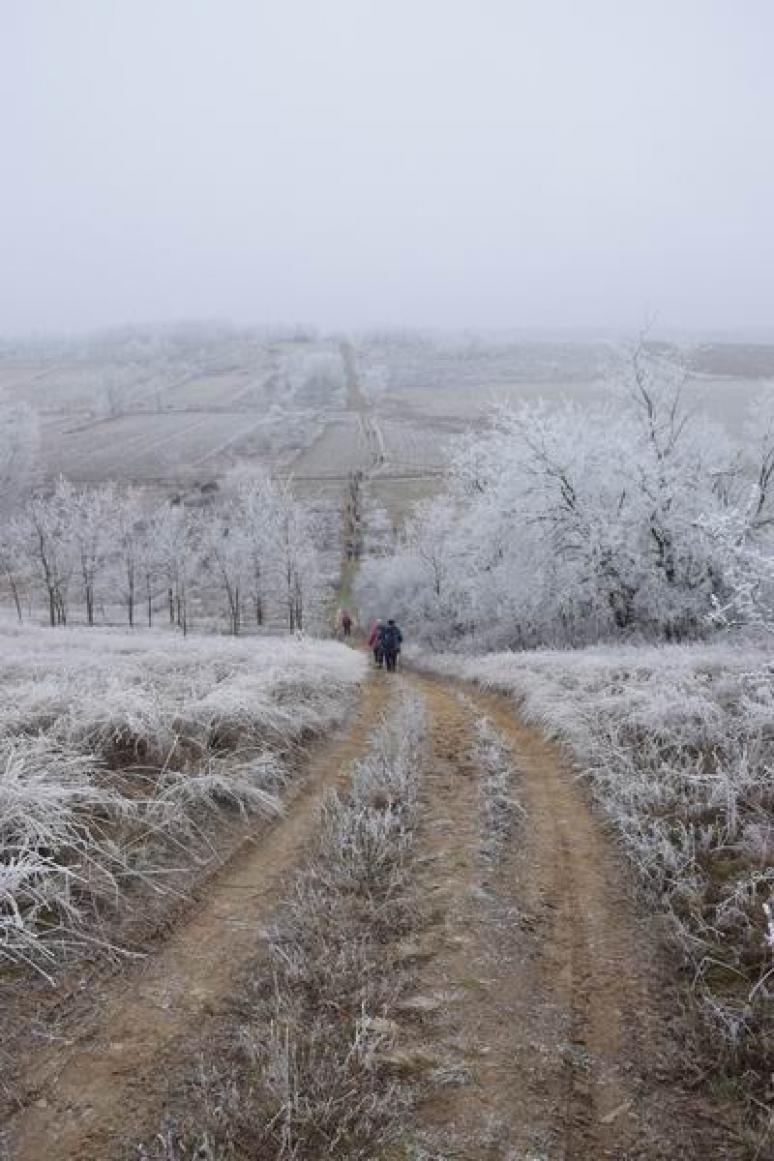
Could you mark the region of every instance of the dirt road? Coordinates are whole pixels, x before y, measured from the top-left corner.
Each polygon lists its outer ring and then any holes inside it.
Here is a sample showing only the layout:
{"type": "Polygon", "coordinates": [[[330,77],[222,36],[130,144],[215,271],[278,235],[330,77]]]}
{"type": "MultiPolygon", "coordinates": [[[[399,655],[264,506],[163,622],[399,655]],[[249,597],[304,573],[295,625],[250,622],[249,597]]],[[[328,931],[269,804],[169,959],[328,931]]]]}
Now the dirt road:
{"type": "Polygon", "coordinates": [[[615,847],[556,748],[519,722],[505,700],[468,689],[464,697],[435,679],[414,679],[431,711],[430,763],[426,775],[425,846],[429,860],[425,892],[434,901],[435,919],[422,986],[429,1014],[414,1032],[414,1047],[428,1049],[455,1083],[428,1093],[417,1119],[418,1142],[431,1154],[462,1159],[561,1158],[565,1159],[734,1157],[743,1155],[712,1109],[680,1086],[683,1058],[678,1029],[669,1029],[675,994],[668,966],[660,961],[646,919],[637,915],[615,847]],[[481,770],[472,743],[472,731],[484,715],[496,730],[513,763],[512,789],[520,804],[517,827],[496,865],[487,858],[481,770]]]}
{"type": "Polygon", "coordinates": [[[311,835],[323,791],[346,777],[347,766],[362,753],[375,720],[402,687],[411,686],[427,705],[428,737],[420,837],[421,891],[428,923],[421,934],[418,992],[399,1021],[398,1049],[416,1076],[417,1100],[387,1161],[423,1157],[436,1161],[653,1159],[744,1156],[716,1109],[681,1085],[680,1029],[669,1027],[674,1005],[669,966],[660,961],[646,922],[632,902],[617,851],[555,747],[518,721],[505,700],[424,676],[379,674],[365,688],[360,713],[349,731],[317,755],[302,792],[284,817],[222,872],[199,910],[173,931],[148,964],[110,986],[101,1004],[98,1026],[86,1036],[73,1026],[64,1045],[49,1047],[29,1071],[27,1104],[7,1126],[11,1161],[110,1159],[158,1128],[170,1079],[191,1069],[190,1040],[202,1041],[202,1028],[216,1030],[234,983],[256,952],[256,932],[270,920],[311,835]],[[484,715],[497,733],[512,768],[511,789],[520,804],[512,833],[494,861],[487,849],[486,791],[476,731],[484,715]]]}

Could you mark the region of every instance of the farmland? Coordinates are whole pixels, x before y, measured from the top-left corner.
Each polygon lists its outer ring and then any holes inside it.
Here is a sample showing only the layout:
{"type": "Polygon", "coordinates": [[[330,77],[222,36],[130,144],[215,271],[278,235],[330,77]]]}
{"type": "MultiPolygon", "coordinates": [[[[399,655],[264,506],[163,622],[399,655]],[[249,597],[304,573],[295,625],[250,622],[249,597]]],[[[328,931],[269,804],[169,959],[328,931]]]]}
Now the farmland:
{"type": "MultiPolygon", "coordinates": [[[[610,374],[612,345],[599,343],[532,343],[475,338],[443,339],[410,335],[359,336],[348,346],[360,396],[347,392],[347,368],[338,339],[256,337],[242,334],[193,332],[133,335],[23,348],[8,345],[0,353],[0,391],[7,402],[27,402],[42,418],[42,458],[50,474],[64,473],[77,479],[98,480],[108,474],[138,483],[163,478],[177,484],[220,473],[237,459],[257,458],[275,468],[301,476],[337,476],[368,465],[368,450],[357,421],[357,399],[367,400],[384,439],[385,462],[378,476],[431,473],[444,464],[444,448],[452,434],[481,422],[494,402],[599,398],[610,374]]],[[[686,387],[690,401],[713,416],[734,423],[756,392],[774,377],[774,349],[727,346],[701,349],[691,356],[698,369],[686,387]]]]}
{"type": "MultiPolygon", "coordinates": [[[[384,542],[383,530],[400,524],[414,502],[438,491],[451,441],[462,432],[485,425],[493,405],[519,402],[599,401],[609,390],[614,347],[602,342],[531,342],[494,336],[437,336],[408,333],[360,335],[348,340],[302,333],[238,332],[225,328],[182,327],[159,331],[118,333],[77,340],[7,344],[0,352],[0,394],[7,404],[27,404],[38,414],[40,468],[51,480],[61,474],[77,483],[95,484],[110,478],[144,487],[152,497],[197,495],[235,467],[255,465],[292,480],[300,498],[312,501],[334,543],[328,545],[333,568],[343,487],[351,473],[362,473],[362,493],[373,525],[367,548],[384,542]]],[[[774,377],[774,348],[760,346],[706,345],[689,353],[694,371],[684,390],[689,406],[739,433],[756,394],[774,377]]]]}
{"type": "Polygon", "coordinates": [[[150,482],[172,478],[185,479],[208,473],[212,464],[224,465],[240,446],[260,445],[261,434],[265,434],[265,455],[270,458],[276,443],[271,439],[272,427],[270,421],[253,412],[193,410],[178,412],[161,412],[150,417],[142,412],[95,420],[77,426],[45,425],[43,435],[43,455],[51,473],[86,482],[96,482],[109,478],[127,479],[137,482],[150,482]]]}

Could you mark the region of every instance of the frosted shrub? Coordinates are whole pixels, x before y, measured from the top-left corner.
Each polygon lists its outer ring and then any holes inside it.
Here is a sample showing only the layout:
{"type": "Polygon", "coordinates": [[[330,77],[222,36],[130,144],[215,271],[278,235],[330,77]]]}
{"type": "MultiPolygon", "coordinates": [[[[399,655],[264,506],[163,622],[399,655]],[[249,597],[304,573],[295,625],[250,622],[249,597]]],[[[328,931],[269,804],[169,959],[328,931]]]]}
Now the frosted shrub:
{"type": "Polygon", "coordinates": [[[160,639],[152,633],[73,629],[47,630],[0,624],[4,658],[0,689],[0,958],[11,964],[52,964],[58,956],[84,947],[96,922],[119,904],[128,884],[149,877],[171,841],[178,853],[201,845],[201,824],[218,809],[275,816],[281,809],[280,796],[293,772],[297,747],[308,735],[320,733],[338,722],[365,667],[361,656],[336,644],[264,639],[242,642],[221,638],[160,639]]]}
{"type": "Polygon", "coordinates": [[[53,955],[52,945],[73,946],[78,942],[92,902],[118,891],[114,873],[119,862],[111,843],[100,837],[100,822],[125,818],[133,808],[117,794],[96,785],[98,766],[91,757],[81,755],[54,741],[39,737],[0,741],[0,958],[12,964],[26,962],[36,966],[53,955]]]}
{"type": "Polygon", "coordinates": [[[613,639],[692,640],[708,637],[717,623],[774,624],[774,561],[771,532],[774,503],[774,427],[757,422],[757,438],[734,448],[725,433],[690,412],[682,401],[685,369],[642,342],[616,367],[609,397],[601,404],[520,404],[493,412],[489,431],[474,431],[454,444],[445,493],[418,504],[403,530],[393,558],[366,560],[357,582],[359,604],[366,618],[390,611],[414,637],[448,650],[456,647],[482,649],[580,646],[613,639]]]}
{"type": "Polygon", "coordinates": [[[243,764],[232,760],[208,756],[203,760],[201,769],[194,773],[184,773],[167,770],[161,773],[157,779],[155,796],[147,803],[146,816],[156,827],[180,830],[204,808],[216,809],[226,806],[236,809],[243,814],[252,813],[274,816],[281,814],[283,808],[279,797],[270,787],[277,789],[286,782],[286,774],[272,756],[264,755],[243,764]]]}

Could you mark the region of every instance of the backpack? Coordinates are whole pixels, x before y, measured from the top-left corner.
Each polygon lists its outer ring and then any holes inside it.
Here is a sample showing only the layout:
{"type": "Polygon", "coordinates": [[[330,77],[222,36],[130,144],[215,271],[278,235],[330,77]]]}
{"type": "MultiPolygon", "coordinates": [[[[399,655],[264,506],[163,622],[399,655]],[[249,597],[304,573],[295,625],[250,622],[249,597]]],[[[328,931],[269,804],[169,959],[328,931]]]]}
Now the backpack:
{"type": "Polygon", "coordinates": [[[384,627],[381,638],[381,643],[384,650],[388,652],[398,652],[402,638],[400,631],[396,625],[388,625],[384,627]]]}

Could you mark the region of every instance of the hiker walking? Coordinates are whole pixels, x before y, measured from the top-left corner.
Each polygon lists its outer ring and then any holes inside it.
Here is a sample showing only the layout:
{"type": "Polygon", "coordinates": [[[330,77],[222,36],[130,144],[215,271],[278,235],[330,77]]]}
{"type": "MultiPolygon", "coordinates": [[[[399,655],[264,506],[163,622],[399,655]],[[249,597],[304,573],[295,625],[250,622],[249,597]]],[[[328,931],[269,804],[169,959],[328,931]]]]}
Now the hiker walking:
{"type": "Polygon", "coordinates": [[[352,624],[352,618],[348,610],[344,609],[341,616],[341,625],[344,638],[349,638],[351,634],[352,624]]]}
{"type": "Polygon", "coordinates": [[[395,672],[402,642],[402,634],[394,619],[389,619],[387,625],[381,629],[381,647],[386,669],[391,672],[395,672]]]}
{"type": "Polygon", "coordinates": [[[372,625],[368,640],[368,647],[372,650],[376,666],[381,668],[383,663],[383,657],[381,643],[381,634],[384,627],[381,620],[377,619],[372,625]]]}

